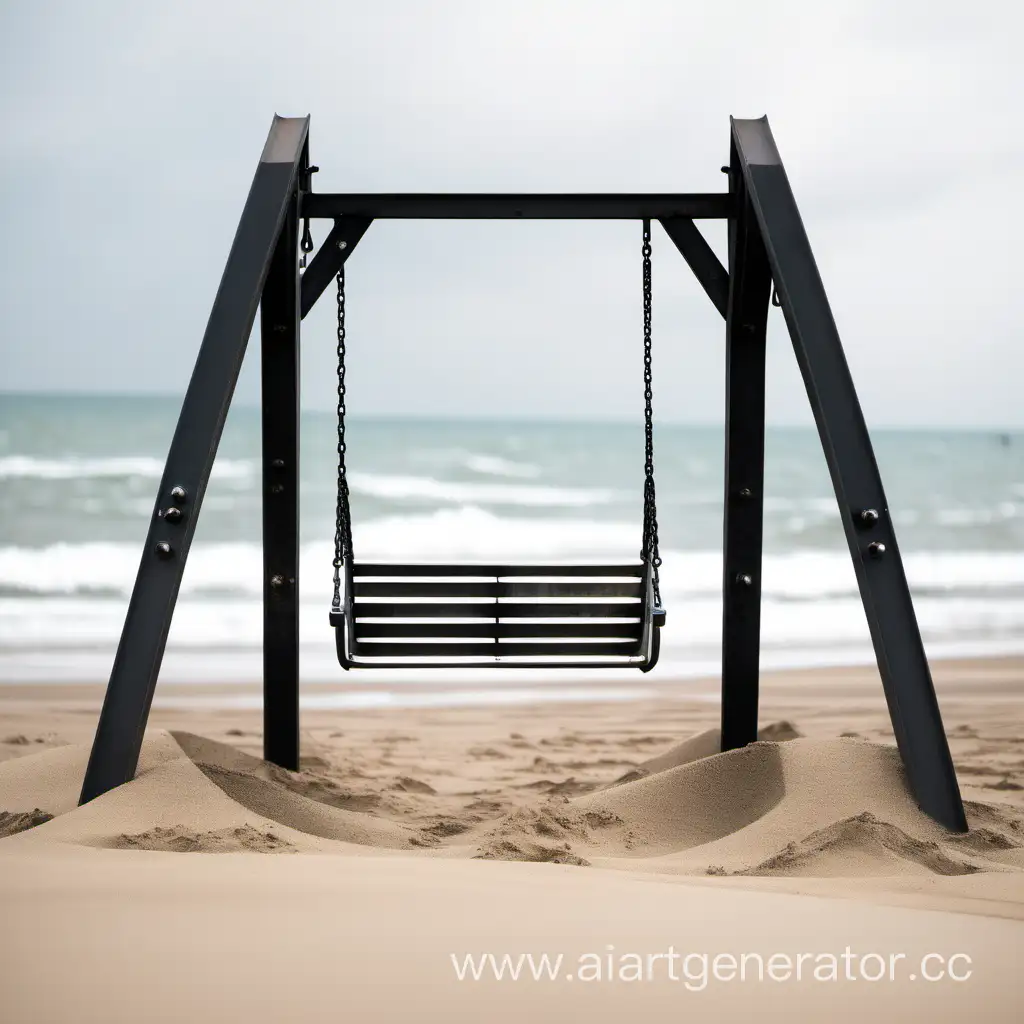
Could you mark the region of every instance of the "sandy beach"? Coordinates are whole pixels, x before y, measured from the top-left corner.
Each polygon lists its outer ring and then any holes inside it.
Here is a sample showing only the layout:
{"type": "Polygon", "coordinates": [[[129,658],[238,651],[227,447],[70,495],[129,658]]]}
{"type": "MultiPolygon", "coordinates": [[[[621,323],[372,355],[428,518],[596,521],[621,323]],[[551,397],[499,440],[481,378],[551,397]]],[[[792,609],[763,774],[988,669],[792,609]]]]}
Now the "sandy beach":
{"type": "MultiPolygon", "coordinates": [[[[762,683],[762,742],[718,755],[716,683],[654,682],[644,699],[492,706],[304,712],[302,770],[294,774],[261,761],[261,715],[229,704],[258,688],[160,687],[136,780],[78,809],[76,804],[103,686],[8,686],[0,690],[0,898],[4,907],[3,1015],[12,1021],[287,1020],[429,1021],[614,1020],[639,1012],[646,1020],[725,1019],[750,1011],[768,1019],[1017,1020],[1024,1004],[1017,962],[1024,919],[1024,752],[1021,659],[936,662],[933,669],[972,830],[966,836],[949,836],[920,812],[907,792],[875,669],[851,668],[767,674],[762,683]],[[495,961],[544,954],[562,957],[555,977],[495,977],[495,961]]],[[[342,686],[358,690],[369,685],[353,675],[342,686]]],[[[309,696],[340,689],[313,684],[309,696]]]]}

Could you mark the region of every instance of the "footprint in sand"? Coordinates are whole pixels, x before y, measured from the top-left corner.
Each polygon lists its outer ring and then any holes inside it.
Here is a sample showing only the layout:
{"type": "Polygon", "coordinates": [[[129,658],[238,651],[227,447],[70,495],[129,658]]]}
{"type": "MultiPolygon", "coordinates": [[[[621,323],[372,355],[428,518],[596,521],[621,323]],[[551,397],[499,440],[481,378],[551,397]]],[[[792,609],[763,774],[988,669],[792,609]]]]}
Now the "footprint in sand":
{"type": "Polygon", "coordinates": [[[157,827],[146,832],[134,834],[121,834],[112,841],[111,845],[116,849],[188,853],[225,853],[230,852],[285,853],[298,852],[293,844],[271,832],[259,830],[249,825],[199,832],[180,825],[166,828],[157,827]]]}
{"type": "Polygon", "coordinates": [[[396,790],[412,793],[416,793],[424,795],[436,795],[436,790],[429,784],[408,776],[399,776],[390,788],[396,790]]]}
{"type": "Polygon", "coordinates": [[[467,754],[475,759],[485,759],[504,760],[509,758],[509,755],[492,747],[473,747],[468,749],[467,754]]]}

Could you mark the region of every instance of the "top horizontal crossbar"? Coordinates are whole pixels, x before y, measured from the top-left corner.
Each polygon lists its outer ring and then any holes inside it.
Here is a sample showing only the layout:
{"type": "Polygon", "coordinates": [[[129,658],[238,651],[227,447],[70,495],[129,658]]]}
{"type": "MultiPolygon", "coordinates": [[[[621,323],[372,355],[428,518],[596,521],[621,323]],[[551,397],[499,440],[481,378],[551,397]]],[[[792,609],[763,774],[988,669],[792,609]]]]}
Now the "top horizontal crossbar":
{"type": "Polygon", "coordinates": [[[693,219],[729,219],[734,203],[729,193],[545,194],[491,194],[487,193],[431,194],[307,193],[302,198],[302,216],[314,218],[333,218],[354,215],[376,219],[643,219],[658,220],[671,217],[683,217],[693,219]]]}

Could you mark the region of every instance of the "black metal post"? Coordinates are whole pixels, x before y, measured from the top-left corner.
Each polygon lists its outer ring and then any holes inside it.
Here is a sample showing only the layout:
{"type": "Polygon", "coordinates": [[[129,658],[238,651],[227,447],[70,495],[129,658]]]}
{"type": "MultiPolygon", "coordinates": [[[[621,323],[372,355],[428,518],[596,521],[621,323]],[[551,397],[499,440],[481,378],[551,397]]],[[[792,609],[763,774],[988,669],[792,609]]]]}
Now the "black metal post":
{"type": "Polygon", "coordinates": [[[298,255],[298,195],[290,204],[263,289],[261,307],[261,352],[262,386],[264,624],[263,633],[264,696],[264,758],[291,770],[299,768],[299,585],[300,335],[298,255]]]}
{"type": "Polygon", "coordinates": [[[758,225],[750,207],[734,151],[729,184],[736,199],[735,214],[729,225],[729,265],[726,322],[726,418],[724,523],[721,741],[723,751],[743,746],[757,739],[763,514],[766,328],[771,284],[769,268],[758,225]]]}
{"type": "Polygon", "coordinates": [[[966,818],[913,605],[872,446],[829,304],[788,179],[766,119],[732,121],[732,137],[746,188],[760,226],[771,269],[822,442],[853,561],[896,738],[911,787],[922,809],[951,831],[966,831],[966,818]]]}
{"type": "Polygon", "coordinates": [[[172,441],[137,576],[104,701],[80,798],[83,803],[131,779],[134,775],[186,558],[272,255],[296,187],[297,174],[308,131],[308,118],[275,118],[237,229],[172,441]]]}

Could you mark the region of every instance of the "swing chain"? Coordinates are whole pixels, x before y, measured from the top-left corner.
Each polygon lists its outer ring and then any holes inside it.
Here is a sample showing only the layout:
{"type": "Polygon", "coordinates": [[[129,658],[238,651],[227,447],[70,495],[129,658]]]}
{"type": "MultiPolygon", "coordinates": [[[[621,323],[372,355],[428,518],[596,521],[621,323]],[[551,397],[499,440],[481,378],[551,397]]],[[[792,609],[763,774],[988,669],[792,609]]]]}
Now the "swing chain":
{"type": "Polygon", "coordinates": [[[659,550],[654,474],[652,388],[652,297],[651,238],[650,219],[643,219],[643,287],[645,438],[646,459],[645,468],[643,540],[642,558],[650,563],[653,573],[653,587],[655,604],[661,607],[659,568],[662,563],[659,550]]]}
{"type": "Polygon", "coordinates": [[[349,496],[345,458],[347,450],[345,428],[346,398],[346,383],[345,273],[343,264],[337,274],[337,330],[338,384],[337,389],[338,441],[337,445],[338,463],[335,545],[333,588],[333,609],[341,610],[341,569],[346,559],[352,556],[352,541],[349,496]]]}

